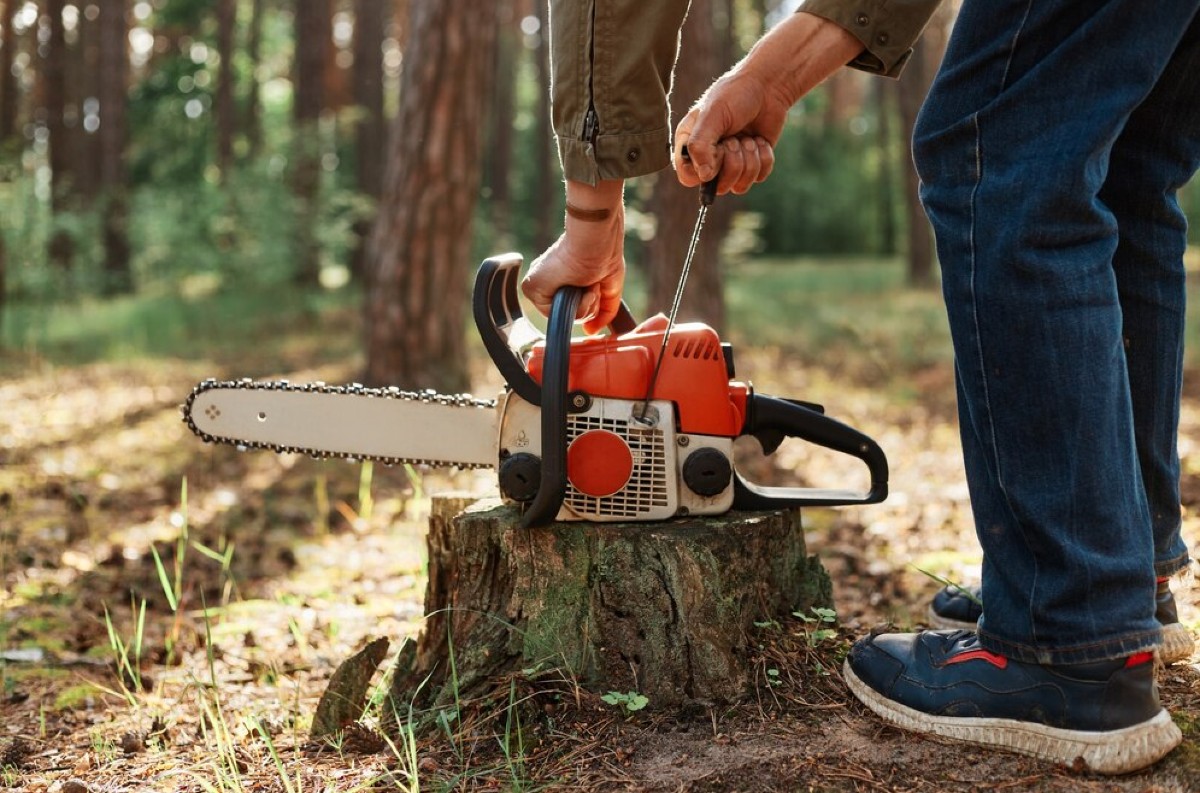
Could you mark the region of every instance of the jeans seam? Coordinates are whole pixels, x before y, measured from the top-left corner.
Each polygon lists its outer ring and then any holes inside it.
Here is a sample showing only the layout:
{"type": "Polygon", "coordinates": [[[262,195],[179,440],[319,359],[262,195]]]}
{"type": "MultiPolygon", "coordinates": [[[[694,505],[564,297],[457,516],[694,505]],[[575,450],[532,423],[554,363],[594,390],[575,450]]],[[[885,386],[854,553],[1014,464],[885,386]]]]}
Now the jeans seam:
{"type": "Polygon", "coordinates": [[[1005,64],[1000,87],[1002,92],[1007,86],[1008,74],[1014,57],[1018,41],[1024,29],[1033,5],[1033,0],[1029,0],[1026,6],[1025,12],[1020,23],[1017,27],[1009,47],[1009,54],[1005,64]]]}

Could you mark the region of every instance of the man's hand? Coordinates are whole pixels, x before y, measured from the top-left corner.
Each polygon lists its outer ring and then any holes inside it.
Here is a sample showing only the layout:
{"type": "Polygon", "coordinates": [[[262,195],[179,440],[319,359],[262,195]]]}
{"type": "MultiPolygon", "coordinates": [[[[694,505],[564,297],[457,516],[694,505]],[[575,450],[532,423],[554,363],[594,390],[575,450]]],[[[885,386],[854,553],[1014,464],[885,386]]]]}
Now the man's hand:
{"type": "Polygon", "coordinates": [[[862,52],[861,42],[837,24],[802,11],[789,17],[763,36],[746,57],[712,85],[678,125],[674,138],[674,162],[680,183],[691,188],[719,175],[717,193],[742,193],[768,176],[774,165],[773,148],[780,138],[789,108],[824,79],[862,52]],[[682,158],[682,146],[688,145],[689,160],[682,158]]]}
{"type": "Polygon", "coordinates": [[[542,314],[548,315],[555,292],[564,286],[578,286],[586,289],[577,313],[586,333],[598,333],[608,326],[619,309],[623,289],[625,270],[623,251],[624,234],[623,181],[605,181],[593,187],[573,182],[567,183],[567,202],[584,211],[608,210],[608,218],[601,220],[581,219],[568,213],[563,235],[532,263],[522,283],[522,292],[542,314]]]}

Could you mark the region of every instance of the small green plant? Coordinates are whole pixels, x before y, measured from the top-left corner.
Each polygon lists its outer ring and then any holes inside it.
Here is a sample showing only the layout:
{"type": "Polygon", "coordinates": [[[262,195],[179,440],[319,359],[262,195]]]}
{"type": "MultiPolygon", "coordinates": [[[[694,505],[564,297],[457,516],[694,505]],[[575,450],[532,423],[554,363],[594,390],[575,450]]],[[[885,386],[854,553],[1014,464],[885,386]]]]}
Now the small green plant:
{"type": "Polygon", "coordinates": [[[515,791],[525,790],[527,786],[525,768],[525,747],[524,738],[516,696],[515,680],[510,680],[509,703],[507,708],[505,728],[503,738],[500,742],[501,749],[504,755],[511,782],[511,789],[515,791]]]}
{"type": "Polygon", "coordinates": [[[127,641],[118,633],[107,606],[104,604],[104,615],[109,641],[117,671],[117,680],[123,696],[132,707],[137,705],[136,693],[143,690],[140,666],[145,624],[146,602],[143,598],[139,608],[135,597],[131,595],[131,608],[135,618],[133,634],[127,641]]]}
{"type": "Polygon", "coordinates": [[[628,715],[645,708],[649,703],[648,698],[642,694],[632,691],[624,693],[615,691],[611,691],[601,697],[601,700],[610,705],[620,707],[623,712],[628,715]]]}
{"type": "Polygon", "coordinates": [[[820,627],[834,625],[837,621],[836,610],[820,607],[810,607],[813,617],[800,611],[796,611],[792,614],[806,624],[805,631],[809,647],[814,647],[823,642],[836,636],[838,631],[833,627],[820,627]]]}
{"type": "Polygon", "coordinates": [[[373,461],[366,461],[361,464],[358,493],[358,500],[359,504],[358,515],[364,521],[370,521],[373,513],[374,503],[372,492],[373,470],[373,461]]]}
{"type": "Polygon", "coordinates": [[[294,784],[288,775],[279,753],[268,731],[258,719],[251,717],[246,719],[246,726],[258,733],[272,760],[281,783],[286,793],[296,793],[302,789],[302,782],[298,775],[301,771],[297,770],[297,777],[294,784]]]}
{"type": "Polygon", "coordinates": [[[99,730],[92,730],[89,734],[89,738],[90,748],[100,761],[106,763],[115,759],[118,755],[118,747],[116,741],[99,730]]]}
{"type": "Polygon", "coordinates": [[[914,565],[914,569],[944,587],[950,587],[956,590],[977,605],[982,608],[983,604],[981,600],[971,589],[938,574],[914,565]]]}

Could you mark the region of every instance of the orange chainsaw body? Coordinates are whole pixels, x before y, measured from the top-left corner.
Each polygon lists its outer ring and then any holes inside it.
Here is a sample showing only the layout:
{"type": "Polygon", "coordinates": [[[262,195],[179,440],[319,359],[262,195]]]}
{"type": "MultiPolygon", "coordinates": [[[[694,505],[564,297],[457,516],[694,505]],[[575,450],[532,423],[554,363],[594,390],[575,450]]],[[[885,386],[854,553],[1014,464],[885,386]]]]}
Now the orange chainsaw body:
{"type": "MultiPolygon", "coordinates": [[[[658,314],[640,323],[632,332],[616,336],[591,336],[571,342],[568,390],[605,398],[633,400],[658,399],[670,401],[677,407],[678,432],[734,438],[740,434],[746,420],[746,404],[750,389],[745,383],[730,380],[729,369],[720,339],[712,328],[700,323],[680,323],[671,330],[668,347],[652,394],[648,394],[668,324],[665,315],[658,314]]],[[[541,384],[546,344],[542,342],[534,346],[527,364],[528,370],[535,381],[541,384]]]]}

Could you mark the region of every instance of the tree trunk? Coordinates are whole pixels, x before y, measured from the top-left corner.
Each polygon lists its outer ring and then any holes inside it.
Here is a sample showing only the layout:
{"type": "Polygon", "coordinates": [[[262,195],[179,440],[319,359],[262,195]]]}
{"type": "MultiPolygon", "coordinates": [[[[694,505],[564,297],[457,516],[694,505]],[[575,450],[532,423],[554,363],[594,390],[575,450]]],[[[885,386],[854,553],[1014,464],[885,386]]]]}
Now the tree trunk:
{"type": "Polygon", "coordinates": [[[131,292],[133,288],[127,227],[128,215],[125,157],[126,133],[127,74],[128,70],[126,0],[111,0],[99,8],[99,64],[101,76],[99,102],[99,121],[100,179],[105,201],[104,218],[104,293],[111,295],[131,292]]]}
{"type": "Polygon", "coordinates": [[[735,513],[713,518],[684,518],[657,524],[556,524],[540,529],[519,529],[517,511],[494,500],[479,502],[457,515],[464,502],[452,498],[434,505],[427,536],[428,574],[423,632],[400,652],[390,694],[405,715],[410,701],[420,710],[436,711],[487,692],[499,675],[527,668],[557,669],[590,691],[640,692],[653,708],[669,709],[694,703],[725,704],[746,696],[753,678],[749,659],[755,623],[831,604],[831,582],[816,557],[808,557],[798,511],[735,513]]]}
{"type": "Polygon", "coordinates": [[[2,33],[0,40],[0,144],[5,144],[17,136],[17,123],[19,88],[16,76],[12,73],[15,57],[16,39],[14,27],[14,17],[22,4],[21,0],[0,0],[3,4],[2,33]]]}
{"type": "MultiPolygon", "coordinates": [[[[890,80],[874,80],[872,88],[878,122],[877,127],[877,144],[879,152],[879,189],[877,195],[880,224],[880,246],[883,253],[890,256],[897,251],[897,241],[895,203],[897,196],[894,185],[896,162],[908,162],[908,157],[895,157],[896,144],[893,133],[895,106],[895,82],[890,80]]],[[[904,150],[909,150],[906,144],[904,150]]]]}
{"type": "Polygon", "coordinates": [[[551,79],[547,3],[543,0],[535,0],[533,4],[539,24],[537,46],[534,53],[539,91],[538,111],[535,136],[535,172],[534,205],[535,219],[534,250],[539,253],[547,249],[554,240],[561,215],[561,190],[557,190],[555,174],[557,167],[553,135],[549,88],[551,79]]]}
{"type": "Polygon", "coordinates": [[[247,92],[244,122],[247,136],[248,157],[252,160],[258,157],[262,147],[262,130],[261,103],[259,93],[260,86],[258,74],[261,58],[261,45],[265,0],[252,0],[252,10],[247,35],[247,51],[249,84],[247,92]]]}
{"type": "MultiPolygon", "coordinates": [[[[49,20],[49,38],[42,63],[43,97],[47,131],[49,135],[49,149],[51,212],[61,222],[63,214],[69,211],[71,204],[72,182],[70,148],[65,121],[66,105],[66,78],[67,50],[63,20],[64,0],[46,0],[45,13],[49,20]]],[[[74,244],[70,234],[57,222],[48,245],[49,260],[61,270],[70,270],[74,253],[74,244]]]]}
{"type": "Polygon", "coordinates": [[[320,120],[325,98],[325,61],[331,35],[331,19],[328,0],[297,0],[295,14],[295,77],[293,115],[295,122],[292,180],[291,184],[296,207],[296,283],[313,287],[319,282],[320,252],[316,229],[319,210],[319,195],[321,172],[320,120]]]}
{"type": "MultiPolygon", "coordinates": [[[[355,8],[354,51],[354,102],[358,110],[355,148],[357,189],[378,202],[382,190],[383,169],[387,130],[384,107],[382,49],[387,21],[387,6],[378,0],[357,0],[355,8]]],[[[366,246],[372,223],[368,217],[355,222],[355,233],[358,241],[352,260],[352,273],[361,279],[366,273],[366,246]]]]}
{"type": "MultiPolygon", "coordinates": [[[[928,92],[946,46],[946,33],[952,13],[949,4],[945,4],[936,12],[916,46],[915,51],[898,82],[899,102],[903,136],[907,150],[910,145],[918,111],[928,92]]],[[[907,268],[909,284],[916,287],[926,287],[934,284],[934,240],[932,230],[919,199],[919,180],[910,155],[904,158],[904,189],[908,235],[907,268]]]]}
{"type": "MultiPolygon", "coordinates": [[[[647,245],[646,260],[650,282],[649,303],[652,311],[665,310],[671,305],[697,215],[698,201],[697,191],[683,188],[669,170],[657,175],[650,201],[650,209],[656,220],[656,233],[647,245]]],[[[717,30],[713,23],[714,9],[713,0],[693,0],[682,34],[679,57],[671,89],[672,123],[676,123],[727,65],[719,62],[716,54],[726,49],[720,38],[727,35],[730,29],[717,30]]],[[[710,208],[694,259],[679,315],[680,320],[703,320],[721,332],[725,321],[723,282],[719,252],[732,215],[730,197],[721,197],[710,208]]]]}
{"type": "Polygon", "coordinates": [[[88,208],[93,207],[100,193],[100,157],[98,145],[99,114],[98,103],[100,88],[98,9],[94,6],[82,8],[78,18],[78,36],[68,83],[73,87],[77,119],[72,141],[72,172],[74,192],[81,206],[88,208]]]}
{"type": "Polygon", "coordinates": [[[236,127],[234,96],[235,73],[234,66],[235,53],[234,36],[236,17],[236,0],[218,0],[216,9],[217,15],[217,49],[220,56],[220,69],[216,90],[214,110],[217,136],[216,155],[217,163],[222,180],[227,178],[233,163],[234,138],[236,127]]]}
{"type": "Polygon", "coordinates": [[[464,334],[468,295],[472,219],[480,184],[480,140],[487,85],[486,74],[494,60],[495,20],[487,11],[493,6],[470,0],[417,0],[413,5],[400,91],[400,108],[391,137],[384,192],[367,251],[371,286],[366,301],[367,379],[373,383],[463,391],[467,386],[464,334]]]}
{"type": "Polygon", "coordinates": [[[510,175],[512,162],[514,103],[517,52],[520,44],[513,0],[498,0],[496,4],[497,24],[497,41],[494,51],[494,64],[491,70],[493,81],[489,111],[487,143],[484,148],[487,202],[497,246],[507,249],[512,247],[507,241],[511,230],[511,204],[510,175]]]}

